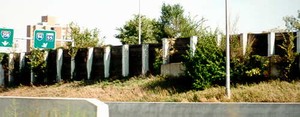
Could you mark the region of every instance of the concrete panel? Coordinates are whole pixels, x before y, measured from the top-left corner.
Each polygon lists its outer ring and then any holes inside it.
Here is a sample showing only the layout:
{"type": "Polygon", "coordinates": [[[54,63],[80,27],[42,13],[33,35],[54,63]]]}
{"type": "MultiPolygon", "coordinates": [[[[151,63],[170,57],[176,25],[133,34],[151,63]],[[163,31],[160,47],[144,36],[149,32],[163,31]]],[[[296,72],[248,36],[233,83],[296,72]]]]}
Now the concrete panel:
{"type": "Polygon", "coordinates": [[[104,48],[96,47],[94,49],[93,55],[94,53],[92,67],[91,75],[91,79],[95,80],[99,80],[104,78],[104,48]]]}
{"type": "Polygon", "coordinates": [[[0,97],[0,116],[3,117],[107,117],[109,116],[108,107],[106,104],[96,99],[74,98],[50,98],[18,97],[0,97]]]}
{"type": "Polygon", "coordinates": [[[70,50],[64,49],[63,48],[62,56],[62,60],[61,75],[61,80],[66,81],[70,81],[71,79],[71,59],[73,59],[69,53],[70,53],[70,50]]]}
{"type": "Polygon", "coordinates": [[[159,50],[162,50],[162,44],[149,44],[149,48],[148,50],[149,56],[148,54],[149,58],[149,73],[155,75],[160,74],[160,66],[159,68],[155,68],[155,63],[158,58],[156,58],[156,55],[159,55],[159,50]]]}
{"type": "Polygon", "coordinates": [[[129,76],[137,76],[142,74],[142,60],[143,62],[142,57],[142,45],[129,45],[129,76]]]}
{"type": "Polygon", "coordinates": [[[110,113],[110,117],[299,117],[300,113],[300,103],[158,103],[154,102],[152,103],[134,103],[108,102],[110,113]]]}
{"type": "Polygon", "coordinates": [[[173,40],[170,40],[169,45],[170,46],[168,51],[169,53],[169,63],[174,63],[183,62],[184,58],[183,55],[187,55],[187,51],[193,50],[192,49],[192,48],[196,49],[194,45],[196,45],[197,41],[196,42],[197,38],[196,37],[192,37],[190,38],[176,38],[176,39],[172,41],[173,40]],[[172,48],[176,51],[170,52],[173,50],[170,48],[172,48]],[[191,44],[193,45],[190,45],[191,44]]]}
{"type": "Polygon", "coordinates": [[[165,64],[161,65],[161,75],[176,76],[180,76],[184,74],[185,67],[184,69],[183,63],[171,63],[169,64],[165,64]]]}

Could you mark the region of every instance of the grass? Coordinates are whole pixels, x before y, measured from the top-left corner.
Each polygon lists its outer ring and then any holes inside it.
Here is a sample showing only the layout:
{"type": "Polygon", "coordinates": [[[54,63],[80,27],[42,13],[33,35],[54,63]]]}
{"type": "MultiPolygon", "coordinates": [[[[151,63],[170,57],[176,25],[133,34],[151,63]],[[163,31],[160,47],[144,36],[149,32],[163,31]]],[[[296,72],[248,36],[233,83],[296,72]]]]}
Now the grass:
{"type": "Polygon", "coordinates": [[[232,95],[230,100],[225,97],[225,86],[217,86],[203,90],[198,91],[196,90],[190,90],[188,82],[185,78],[168,78],[160,76],[151,76],[149,77],[133,77],[123,81],[119,80],[111,81],[105,81],[93,83],[88,83],[81,81],[77,81],[65,83],[57,83],[53,85],[35,86],[20,86],[12,88],[0,88],[0,96],[18,96],[41,97],[59,97],[82,98],[96,98],[102,101],[108,102],[109,101],[146,102],[300,102],[300,81],[289,82],[277,80],[252,84],[237,85],[231,88],[232,95]]]}

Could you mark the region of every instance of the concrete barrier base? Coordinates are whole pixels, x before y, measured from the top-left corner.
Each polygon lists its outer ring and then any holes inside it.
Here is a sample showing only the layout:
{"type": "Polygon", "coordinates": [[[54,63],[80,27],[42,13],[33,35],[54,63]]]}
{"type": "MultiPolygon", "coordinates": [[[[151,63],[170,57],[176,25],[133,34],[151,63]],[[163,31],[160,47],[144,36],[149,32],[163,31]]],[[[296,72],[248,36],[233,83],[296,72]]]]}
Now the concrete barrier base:
{"type": "Polygon", "coordinates": [[[182,63],[169,63],[171,64],[167,64],[161,65],[161,73],[162,75],[175,76],[179,76],[184,74],[185,67],[184,67],[182,63]]]}
{"type": "Polygon", "coordinates": [[[108,106],[104,103],[96,99],[82,98],[59,98],[37,97],[21,97],[1,96],[0,99],[0,116],[3,117],[109,117],[109,113],[108,106]]]}
{"type": "Polygon", "coordinates": [[[110,117],[299,117],[300,113],[300,103],[190,103],[156,102],[145,103],[143,102],[138,103],[132,102],[106,102],[109,106],[110,113],[110,117]]]}

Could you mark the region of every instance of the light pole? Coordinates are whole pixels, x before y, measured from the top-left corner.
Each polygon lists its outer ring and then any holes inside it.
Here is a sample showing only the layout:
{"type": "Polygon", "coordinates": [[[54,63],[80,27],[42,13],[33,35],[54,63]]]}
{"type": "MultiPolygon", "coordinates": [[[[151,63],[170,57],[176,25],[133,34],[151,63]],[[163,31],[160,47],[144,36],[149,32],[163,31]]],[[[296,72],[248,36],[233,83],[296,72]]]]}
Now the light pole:
{"type": "Polygon", "coordinates": [[[226,26],[225,24],[226,30],[226,93],[228,98],[230,99],[231,95],[230,86],[230,46],[229,31],[228,11],[228,1],[230,0],[225,0],[225,18],[226,26]]]}
{"type": "Polygon", "coordinates": [[[141,21],[140,8],[140,0],[139,1],[139,25],[138,32],[139,30],[138,34],[139,44],[141,44],[141,21]]]}

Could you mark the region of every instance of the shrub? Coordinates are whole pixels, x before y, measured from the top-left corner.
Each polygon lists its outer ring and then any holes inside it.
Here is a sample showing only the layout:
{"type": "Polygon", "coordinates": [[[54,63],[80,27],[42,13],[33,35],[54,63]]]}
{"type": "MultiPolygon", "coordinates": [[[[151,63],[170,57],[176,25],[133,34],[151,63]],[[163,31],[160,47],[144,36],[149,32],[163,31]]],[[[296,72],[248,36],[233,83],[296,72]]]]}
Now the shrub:
{"type": "Polygon", "coordinates": [[[260,79],[268,76],[268,73],[269,61],[268,57],[261,56],[257,55],[252,55],[252,46],[255,40],[255,38],[249,37],[249,39],[246,48],[246,53],[243,53],[243,47],[239,40],[237,36],[232,36],[231,39],[231,56],[230,60],[231,68],[231,81],[234,83],[246,83],[257,82],[262,80],[264,79],[260,79]]]}
{"type": "Polygon", "coordinates": [[[45,51],[44,50],[32,49],[32,50],[30,54],[31,55],[26,56],[29,60],[28,64],[30,65],[32,72],[33,70],[34,76],[35,81],[31,81],[33,82],[40,83],[44,83],[47,78],[45,77],[47,76],[46,73],[46,62],[44,58],[45,51]]]}
{"type": "Polygon", "coordinates": [[[282,45],[279,45],[279,47],[285,51],[282,52],[284,52],[282,56],[279,56],[279,60],[274,62],[276,63],[280,70],[280,78],[283,80],[292,80],[296,77],[295,74],[297,74],[297,71],[295,70],[297,66],[296,65],[295,59],[298,58],[298,55],[295,51],[294,53],[295,44],[294,46],[294,41],[296,37],[292,32],[288,32],[287,35],[283,35],[284,39],[282,45]]]}
{"type": "Polygon", "coordinates": [[[186,76],[191,77],[193,82],[192,84],[194,88],[199,89],[203,89],[207,88],[211,86],[215,83],[218,83],[225,80],[225,74],[226,76],[225,69],[225,57],[224,52],[221,48],[217,46],[216,39],[216,34],[211,33],[201,36],[198,42],[196,51],[194,55],[191,54],[193,53],[188,52],[188,55],[184,56],[184,65],[186,69],[185,72],[186,76]]]}
{"type": "Polygon", "coordinates": [[[234,83],[247,83],[258,82],[264,80],[268,80],[264,78],[267,78],[269,75],[268,71],[269,67],[269,58],[267,57],[256,55],[251,55],[246,57],[246,55],[243,59],[237,58],[231,58],[231,81],[234,83]],[[263,78],[265,79],[262,79],[263,78]]]}

